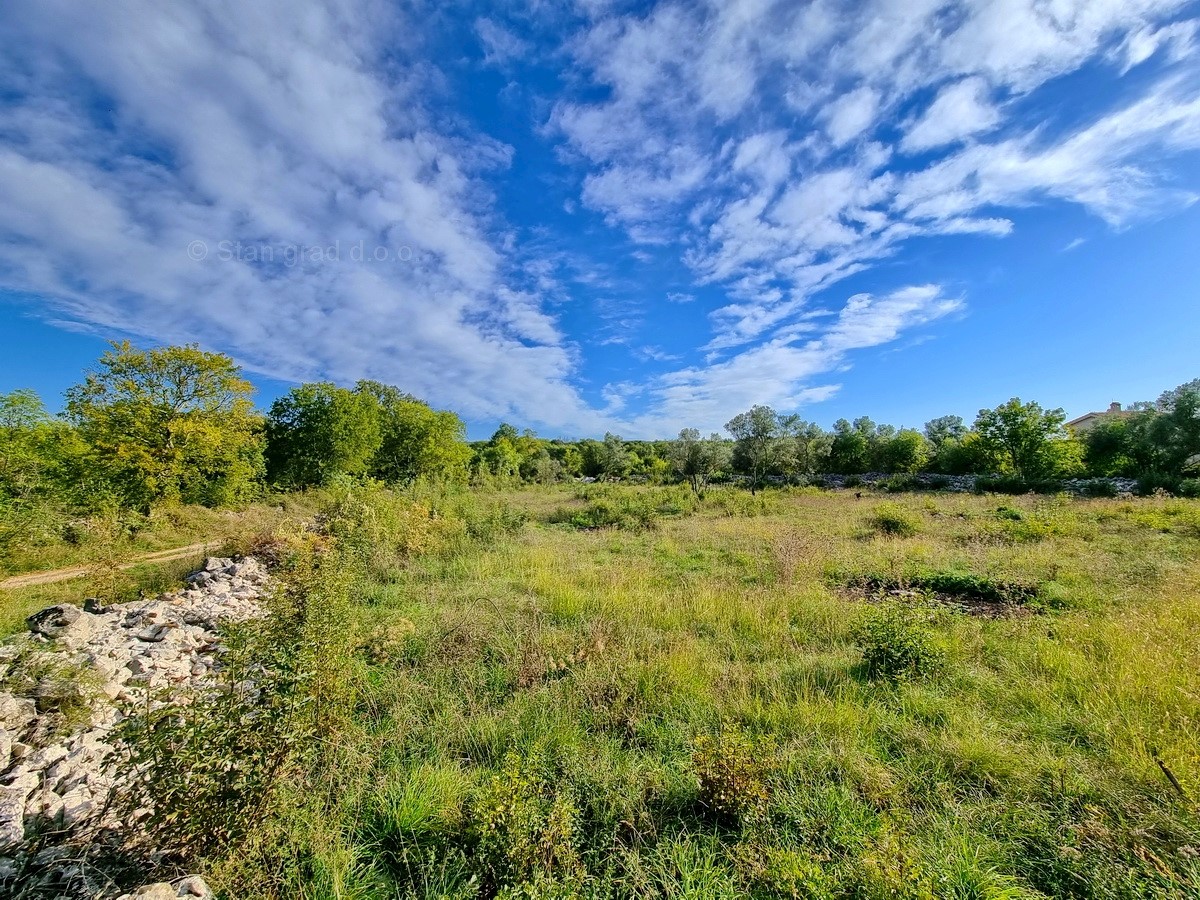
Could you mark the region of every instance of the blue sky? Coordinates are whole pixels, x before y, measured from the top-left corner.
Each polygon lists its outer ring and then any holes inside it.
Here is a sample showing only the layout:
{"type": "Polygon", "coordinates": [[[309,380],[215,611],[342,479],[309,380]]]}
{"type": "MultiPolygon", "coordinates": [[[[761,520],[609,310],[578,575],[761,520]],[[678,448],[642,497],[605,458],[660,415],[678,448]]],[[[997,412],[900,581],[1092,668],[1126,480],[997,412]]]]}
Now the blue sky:
{"type": "Polygon", "coordinates": [[[1025,0],[824,2],[399,4],[362,0],[292,3],[9,0],[0,30],[0,391],[33,386],[52,404],[113,337],[146,344],[190,341],[231,354],[253,375],[263,406],[297,380],[379,378],[462,414],[478,438],[504,419],[549,435],[671,436],[684,426],[716,431],[734,414],[760,401],[828,425],[843,415],[916,426],[943,412],[967,416],[1017,394],[1077,413],[1144,398],[1199,376],[1200,190],[1200,7],[1166,0],[1025,0]]]}

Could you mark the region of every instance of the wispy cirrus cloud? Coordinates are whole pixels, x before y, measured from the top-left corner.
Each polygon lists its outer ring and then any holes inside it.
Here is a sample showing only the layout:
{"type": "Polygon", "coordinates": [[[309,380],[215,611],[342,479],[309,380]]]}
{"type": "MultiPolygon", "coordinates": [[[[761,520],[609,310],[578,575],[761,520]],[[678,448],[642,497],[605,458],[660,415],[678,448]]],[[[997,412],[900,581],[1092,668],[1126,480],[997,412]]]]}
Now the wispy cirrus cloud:
{"type": "Polygon", "coordinates": [[[1071,203],[1117,228],[1194,203],[1198,186],[1174,162],[1200,147],[1200,69],[1194,50],[1198,21],[1182,0],[899,0],[721,3],[658,2],[633,14],[624,4],[512,5],[450,16],[378,0],[319,0],[297,13],[280,1],[183,0],[168,6],[137,0],[12,0],[0,27],[0,286],[38,297],[48,316],[165,341],[197,340],[233,353],[251,369],[286,379],[379,377],[480,420],[510,418],[565,432],[657,436],[687,425],[709,430],[756,401],[788,408],[833,396],[838,371],[888,344],[904,345],[964,308],[964,291],[937,286],[937,275],[881,269],[920,239],[955,234],[995,240],[1018,230],[1026,208],[1071,203]],[[490,128],[480,126],[481,84],[504,84],[490,128]],[[1085,103],[1061,101],[1086,74],[1085,103]]]}
{"type": "MultiPolygon", "coordinates": [[[[600,427],[604,418],[584,403],[569,381],[579,361],[541,295],[536,274],[515,267],[489,217],[486,176],[508,164],[511,149],[483,135],[448,130],[431,104],[439,98],[438,78],[424,57],[411,15],[387,3],[310,3],[302,16],[286,3],[86,3],[40,0],[7,4],[0,36],[9,53],[0,75],[6,87],[0,124],[0,282],[40,296],[60,312],[95,325],[161,340],[196,340],[231,351],[254,370],[288,379],[378,377],[473,416],[505,416],[581,428],[600,427]]],[[[495,59],[520,51],[519,43],[481,19],[480,34],[495,59]]]]}
{"type": "MultiPolygon", "coordinates": [[[[1008,235],[1015,225],[1007,212],[1055,199],[1080,205],[1114,226],[1193,201],[1192,191],[1171,186],[1147,160],[1200,148],[1200,71],[1187,54],[1197,28],[1193,20],[1169,21],[1188,4],[1166,0],[1081,0],[1059,4],[874,0],[864,4],[687,5],[663,1],[644,14],[601,14],[571,47],[583,85],[606,88],[604,99],[559,99],[550,123],[587,167],[581,198],[637,240],[670,232],[698,283],[722,287],[730,302],[709,310],[713,333],[706,349],[719,361],[705,369],[681,369],[677,385],[656,395],[662,411],[706,408],[724,394],[731,410],[750,396],[739,386],[770,384],[762,360],[778,364],[776,396],[788,397],[820,372],[816,361],[839,359],[834,330],[817,339],[822,352],[800,351],[784,336],[801,321],[813,296],[893,255],[912,238],[951,234],[1008,235]],[[1086,66],[1109,66],[1112,79],[1159,54],[1167,69],[1063,126],[1037,111],[1038,90],[1047,82],[1086,66]]],[[[890,334],[885,307],[867,306],[861,314],[890,334]]]]}

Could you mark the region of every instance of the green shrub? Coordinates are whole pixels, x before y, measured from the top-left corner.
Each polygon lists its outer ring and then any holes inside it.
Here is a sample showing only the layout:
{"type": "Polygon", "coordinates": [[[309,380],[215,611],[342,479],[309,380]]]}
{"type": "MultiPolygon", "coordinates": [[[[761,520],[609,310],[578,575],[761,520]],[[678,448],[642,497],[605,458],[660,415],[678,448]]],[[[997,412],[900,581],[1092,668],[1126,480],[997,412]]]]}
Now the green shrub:
{"type": "Polygon", "coordinates": [[[464,520],[467,535],[474,540],[485,542],[491,542],[501,537],[518,532],[523,528],[528,519],[527,513],[523,510],[498,502],[480,508],[473,507],[465,511],[464,520]]]}
{"type": "Polygon", "coordinates": [[[924,591],[949,597],[999,603],[1018,604],[1039,600],[1039,591],[1036,585],[1018,581],[1007,581],[960,570],[918,569],[905,572],[902,577],[870,573],[846,575],[838,572],[831,573],[833,578],[875,596],[884,595],[897,590],[924,591]]]}
{"type": "Polygon", "coordinates": [[[656,527],[662,517],[691,515],[697,508],[700,502],[689,490],[679,487],[651,490],[633,490],[626,488],[609,488],[602,492],[588,492],[592,498],[583,508],[563,507],[551,514],[549,522],[568,524],[580,529],[617,528],[633,530],[643,530],[656,527]]]}
{"type": "Polygon", "coordinates": [[[708,492],[703,500],[705,506],[719,511],[728,517],[752,517],[770,514],[778,510],[778,500],[761,489],[756,495],[740,489],[722,489],[708,492]]]}
{"type": "Polygon", "coordinates": [[[944,663],[944,652],[936,643],[927,625],[929,614],[927,610],[894,603],[889,603],[869,612],[856,626],[852,636],[862,652],[863,663],[869,677],[894,680],[925,677],[936,673],[944,663]]]}
{"type": "Polygon", "coordinates": [[[199,857],[227,850],[252,837],[269,810],[278,810],[280,791],[291,781],[305,778],[323,744],[336,744],[344,719],[353,712],[354,700],[347,665],[354,642],[349,620],[349,567],[336,553],[308,554],[298,559],[291,571],[280,574],[268,619],[238,625],[224,636],[228,647],[214,685],[131,715],[118,725],[119,749],[107,762],[116,772],[134,774],[118,801],[119,816],[129,820],[145,808],[152,810],[142,829],[155,836],[154,850],[199,857]]]}
{"type": "Polygon", "coordinates": [[[1055,480],[1037,480],[1023,479],[1012,476],[981,476],[976,479],[975,488],[975,493],[995,493],[1015,495],[1021,495],[1029,493],[1050,494],[1056,493],[1062,490],[1062,482],[1055,480]]]}
{"type": "Polygon", "coordinates": [[[1191,498],[1200,498],[1200,478],[1191,478],[1180,481],[1177,490],[1179,496],[1191,498]]]}
{"type": "Polygon", "coordinates": [[[1159,491],[1175,494],[1179,492],[1182,482],[1179,477],[1171,474],[1151,472],[1144,474],[1138,478],[1136,490],[1139,495],[1150,496],[1159,491]]]}
{"type": "Polygon", "coordinates": [[[766,814],[768,802],[767,769],[760,753],[741,729],[727,724],[716,736],[702,735],[696,739],[692,762],[698,782],[701,802],[721,818],[743,823],[759,819],[766,814]]]}
{"type": "Polygon", "coordinates": [[[917,534],[921,529],[921,524],[918,518],[904,508],[896,504],[888,503],[879,505],[867,520],[867,524],[870,529],[879,534],[898,537],[907,537],[917,534]]]}
{"type": "Polygon", "coordinates": [[[513,887],[550,878],[556,882],[580,880],[585,872],[578,853],[579,811],[571,792],[554,784],[539,753],[535,752],[526,758],[512,752],[506,756],[500,772],[490,777],[478,792],[471,806],[471,828],[478,855],[493,886],[513,887]]]}

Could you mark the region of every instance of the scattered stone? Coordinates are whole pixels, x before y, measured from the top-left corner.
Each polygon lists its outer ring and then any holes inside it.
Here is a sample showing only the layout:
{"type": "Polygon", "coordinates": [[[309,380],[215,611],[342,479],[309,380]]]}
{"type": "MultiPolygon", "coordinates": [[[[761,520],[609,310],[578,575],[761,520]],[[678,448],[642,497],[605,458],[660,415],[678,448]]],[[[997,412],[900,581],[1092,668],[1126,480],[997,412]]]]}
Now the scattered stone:
{"type": "MultiPolygon", "coordinates": [[[[26,697],[0,691],[0,897],[19,887],[17,874],[37,868],[39,884],[54,885],[55,896],[68,900],[112,896],[112,892],[89,888],[94,872],[85,858],[96,837],[144,821],[152,811],[119,824],[107,810],[120,779],[105,768],[105,759],[112,751],[110,731],[125,715],[120,704],[135,708],[164,701],[154,693],[160,690],[181,691],[204,685],[220,667],[222,647],[219,629],[223,623],[242,621],[264,615],[259,600],[269,578],[266,569],[256,559],[209,558],[201,571],[188,577],[189,588],[152,599],[107,606],[90,597],[83,609],[64,603],[28,617],[30,633],[0,647],[0,674],[39,656],[94,674],[99,696],[73,733],[62,735],[62,715],[56,711],[62,696],[61,678],[43,677],[26,689],[26,697]],[[24,841],[40,833],[38,851],[24,841]],[[56,833],[55,843],[44,845],[46,832],[56,833]]],[[[124,898],[212,898],[212,892],[199,876],[190,876],[172,884],[162,882],[141,888],[124,898]]]]}
{"type": "Polygon", "coordinates": [[[27,622],[29,629],[33,632],[49,638],[58,638],[77,628],[86,628],[88,623],[85,617],[89,615],[85,613],[77,607],[69,604],[61,604],[43,610],[28,617],[27,622]]]}
{"type": "Polygon", "coordinates": [[[26,794],[18,787],[0,787],[0,851],[5,851],[20,844],[24,838],[24,822],[26,794]]]}

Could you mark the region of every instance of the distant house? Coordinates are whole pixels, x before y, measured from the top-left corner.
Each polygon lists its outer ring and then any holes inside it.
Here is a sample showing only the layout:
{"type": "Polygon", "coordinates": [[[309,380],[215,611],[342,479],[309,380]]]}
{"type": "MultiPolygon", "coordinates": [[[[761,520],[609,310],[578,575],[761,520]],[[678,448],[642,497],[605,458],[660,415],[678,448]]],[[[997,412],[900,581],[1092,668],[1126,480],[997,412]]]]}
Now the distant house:
{"type": "Polygon", "coordinates": [[[1115,415],[1121,415],[1124,411],[1120,403],[1113,401],[1105,412],[1089,412],[1065,423],[1076,435],[1081,435],[1095,426],[1098,422],[1107,417],[1115,415]]]}

